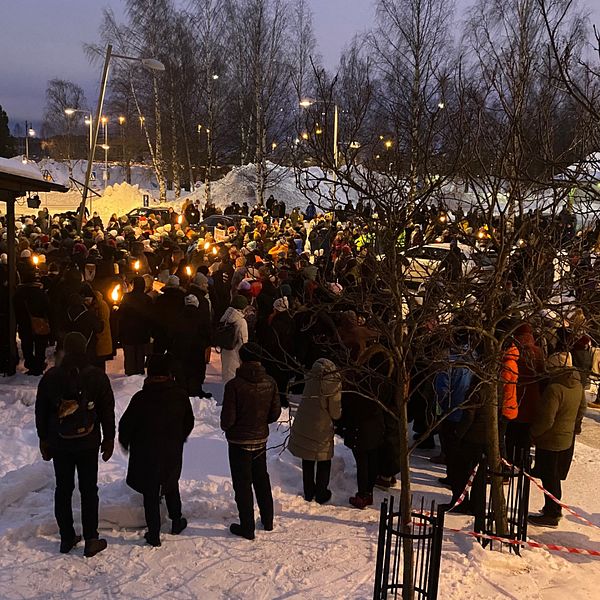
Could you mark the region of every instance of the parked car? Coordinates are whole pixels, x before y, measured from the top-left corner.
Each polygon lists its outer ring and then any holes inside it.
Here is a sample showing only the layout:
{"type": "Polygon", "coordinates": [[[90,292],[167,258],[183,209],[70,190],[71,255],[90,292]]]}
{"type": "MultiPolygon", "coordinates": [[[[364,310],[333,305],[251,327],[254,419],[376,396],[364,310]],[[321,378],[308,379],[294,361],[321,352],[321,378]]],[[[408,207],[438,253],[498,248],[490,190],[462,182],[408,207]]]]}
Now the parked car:
{"type": "Polygon", "coordinates": [[[214,231],[214,228],[221,224],[226,228],[232,226],[239,227],[242,219],[246,219],[249,223],[253,223],[250,217],[243,215],[212,215],[204,219],[199,225],[210,231],[214,231]]]}
{"type": "MultiPolygon", "coordinates": [[[[407,263],[401,268],[408,288],[416,291],[425,282],[438,271],[444,259],[448,256],[450,249],[450,243],[439,243],[425,245],[411,248],[404,253],[407,263]]],[[[480,250],[464,244],[457,244],[461,252],[463,276],[470,278],[473,283],[484,283],[494,269],[494,265],[497,257],[493,251],[480,250]]]]}
{"type": "Polygon", "coordinates": [[[161,218],[164,224],[169,223],[170,221],[169,206],[164,206],[146,207],[141,207],[135,208],[128,212],[126,216],[128,217],[130,222],[133,226],[137,225],[138,221],[140,217],[147,217],[151,214],[161,218]]]}

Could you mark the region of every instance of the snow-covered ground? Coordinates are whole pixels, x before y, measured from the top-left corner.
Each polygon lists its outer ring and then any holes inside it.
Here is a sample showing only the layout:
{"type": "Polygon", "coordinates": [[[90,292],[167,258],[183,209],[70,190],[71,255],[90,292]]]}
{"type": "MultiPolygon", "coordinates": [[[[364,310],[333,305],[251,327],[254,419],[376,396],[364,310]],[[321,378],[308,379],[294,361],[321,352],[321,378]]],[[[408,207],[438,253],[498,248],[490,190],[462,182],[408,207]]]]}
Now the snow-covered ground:
{"type": "MultiPolygon", "coordinates": [[[[0,599],[80,598],[271,599],[351,599],[371,597],[377,536],[378,505],[385,493],[376,490],[376,507],[360,512],[348,506],[348,497],[355,492],[355,471],[352,456],[344,446],[338,443],[332,469],[332,502],[325,506],[305,502],[301,495],[301,472],[298,460],[276,446],[284,442],[288,428],[287,413],[272,427],[268,460],[275,500],[276,519],[274,532],[258,531],[254,543],[230,536],[227,526],[237,518],[228,468],[226,443],[219,429],[219,408],[215,401],[193,400],[196,425],[185,449],[181,491],[189,527],[180,537],[163,533],[163,547],[155,549],[143,544],[143,515],[140,496],[125,486],[126,458],[118,447],[110,462],[99,464],[101,533],[109,542],[108,550],[93,559],[83,559],[81,545],[68,556],[58,554],[58,536],[53,514],[53,467],[39,458],[32,411],[37,379],[20,374],[0,381],[0,599]]],[[[600,558],[524,550],[521,557],[484,550],[470,537],[449,533],[444,539],[440,599],[588,600],[597,597],[600,583],[600,558]]],[[[593,413],[584,421],[584,443],[577,444],[574,463],[564,490],[564,500],[594,522],[600,524],[598,471],[600,467],[600,416],[593,413]]],[[[532,540],[600,550],[600,532],[566,515],[558,530],[529,529],[532,540]]],[[[412,459],[415,494],[438,500],[448,499],[448,493],[434,483],[443,470],[426,459],[432,452],[423,452],[412,459]]],[[[120,359],[108,364],[119,417],[133,394],[142,386],[142,378],[120,376],[120,359]]],[[[219,358],[213,353],[206,386],[219,398],[221,392],[219,358]]],[[[448,515],[447,526],[469,530],[469,517],[448,515]]],[[[541,493],[533,489],[530,509],[534,510],[542,505],[541,493]]]]}

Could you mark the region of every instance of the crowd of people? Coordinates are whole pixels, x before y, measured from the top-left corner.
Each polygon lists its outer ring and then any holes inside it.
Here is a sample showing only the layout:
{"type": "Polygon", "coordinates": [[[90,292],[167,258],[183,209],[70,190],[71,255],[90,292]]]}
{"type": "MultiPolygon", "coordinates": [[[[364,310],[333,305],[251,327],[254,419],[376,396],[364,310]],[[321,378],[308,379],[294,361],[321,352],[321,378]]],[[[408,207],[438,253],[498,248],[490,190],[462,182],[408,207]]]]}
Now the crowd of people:
{"type": "MultiPolygon", "coordinates": [[[[267,426],[278,419],[292,396],[302,397],[292,420],[287,449],[301,461],[305,501],[328,502],[332,494],[329,487],[335,435],[340,435],[355,457],[357,492],[348,502],[360,510],[373,504],[373,487],[393,488],[400,465],[401,445],[397,403],[397,385],[388,340],[369,324],[374,311],[387,311],[384,287],[375,274],[377,258],[369,225],[373,210],[368,202],[325,215],[311,202],[303,212],[297,207],[287,214],[285,204],[271,197],[264,208],[232,203],[223,214],[241,216],[237,221],[203,227],[200,218],[218,214],[214,206],[191,203],[165,217],[151,214],[133,221],[114,214],[106,224],[95,212],[79,232],[75,220],[49,216],[46,210],[17,221],[18,284],[14,305],[23,364],[29,375],[41,377],[36,405],[36,419],[42,457],[53,460],[56,474],[56,515],[61,537],[61,552],[68,552],[82,539],[74,532],[71,505],[75,470],[80,484],[85,555],[92,556],[107,546],[97,535],[97,455],[110,459],[116,437],[130,455],[127,483],[143,495],[149,545],[160,546],[160,495],[164,495],[174,535],[186,529],[178,487],[184,442],[194,427],[190,398],[211,398],[203,385],[214,347],[220,351],[224,389],[220,424],[227,438],[232,479],[240,521],[230,526],[231,533],[253,540],[255,528],[252,488],[256,497],[264,530],[273,529],[273,503],[266,463],[267,426]],[[146,375],[144,386],[132,399],[117,428],[114,421],[114,400],[105,368],[122,347],[125,375],[146,375]],[[361,290],[370,301],[362,305],[344,299],[349,291],[361,290]],[[48,347],[56,346],[57,365],[47,370],[48,347]]],[[[570,466],[576,433],[580,431],[592,359],[592,341],[585,331],[586,316],[580,310],[566,323],[506,322],[501,369],[500,437],[503,456],[509,460],[536,445],[536,474],[558,500],[570,466]]],[[[480,400],[482,342],[459,332],[449,338],[439,336],[436,322],[423,323],[414,352],[408,388],[408,412],[419,448],[434,448],[437,434],[448,476],[441,481],[453,490],[450,508],[464,489],[471,468],[487,452],[488,420],[480,400]]],[[[420,210],[398,240],[407,247],[438,241],[456,240],[457,234],[482,238],[480,216],[436,207],[420,210]]],[[[530,519],[537,525],[557,526],[561,515],[560,505],[548,498],[541,514],[530,519]]],[[[456,253],[456,262],[442,269],[442,276],[454,280],[461,278],[461,255],[456,253]]],[[[0,268],[2,306],[6,307],[6,264],[0,268]]],[[[477,514],[477,497],[462,503],[460,510],[477,514]]]]}

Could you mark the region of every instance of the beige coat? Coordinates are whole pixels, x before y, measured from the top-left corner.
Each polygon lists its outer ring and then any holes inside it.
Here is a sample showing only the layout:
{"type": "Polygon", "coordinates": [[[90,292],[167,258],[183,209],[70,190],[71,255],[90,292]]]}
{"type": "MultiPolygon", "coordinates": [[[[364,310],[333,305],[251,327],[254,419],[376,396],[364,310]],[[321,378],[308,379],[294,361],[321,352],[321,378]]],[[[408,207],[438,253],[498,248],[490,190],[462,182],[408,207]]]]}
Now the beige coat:
{"type": "Polygon", "coordinates": [[[295,456],[304,460],[319,461],[332,460],[334,447],[334,433],[333,420],[339,419],[341,415],[341,378],[333,362],[323,358],[316,361],[308,375],[302,400],[292,425],[288,446],[288,450],[295,456]]]}

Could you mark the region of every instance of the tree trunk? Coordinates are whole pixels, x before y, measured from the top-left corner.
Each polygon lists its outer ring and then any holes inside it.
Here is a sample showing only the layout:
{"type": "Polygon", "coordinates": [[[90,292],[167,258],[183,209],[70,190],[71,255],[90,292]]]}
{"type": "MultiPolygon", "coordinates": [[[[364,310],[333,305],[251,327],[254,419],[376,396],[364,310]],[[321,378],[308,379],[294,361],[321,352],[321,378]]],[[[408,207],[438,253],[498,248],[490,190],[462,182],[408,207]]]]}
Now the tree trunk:
{"type": "Polygon", "coordinates": [[[172,76],[170,79],[170,86],[169,103],[171,138],[171,150],[172,172],[174,190],[176,199],[179,199],[181,195],[181,183],[179,159],[178,146],[177,124],[175,106],[175,88],[172,76]]]}
{"type": "Polygon", "coordinates": [[[162,149],[162,122],[158,86],[156,77],[153,77],[154,105],[156,134],[155,143],[155,158],[154,163],[156,176],[159,189],[160,201],[165,203],[167,194],[166,182],[163,156],[162,149]]]}
{"type": "Polygon", "coordinates": [[[192,191],[195,183],[195,179],[194,175],[192,162],[191,157],[190,146],[187,132],[185,126],[185,121],[183,107],[181,100],[179,103],[179,108],[180,122],[182,126],[182,134],[186,156],[187,165],[188,169],[188,175],[190,183],[190,191],[192,191]]]}
{"type": "MultiPolygon", "coordinates": [[[[491,482],[492,507],[494,512],[494,519],[497,535],[506,535],[508,528],[507,510],[503,487],[502,465],[500,453],[499,432],[499,405],[498,384],[494,380],[482,387],[487,425],[487,459],[489,467],[492,473],[491,482]]],[[[497,356],[497,351],[491,340],[486,338],[484,342],[485,351],[487,356],[497,356]]]]}
{"type": "MultiPolygon", "coordinates": [[[[407,381],[403,367],[398,369],[399,375],[397,379],[396,400],[399,416],[400,442],[400,472],[401,488],[400,497],[401,529],[404,534],[411,534],[412,506],[412,499],[410,469],[409,444],[408,438],[409,434],[407,408],[407,397],[406,393],[407,381]]],[[[403,557],[402,600],[413,600],[414,596],[413,578],[414,562],[413,540],[407,537],[403,539],[402,551],[403,557]]]]}

